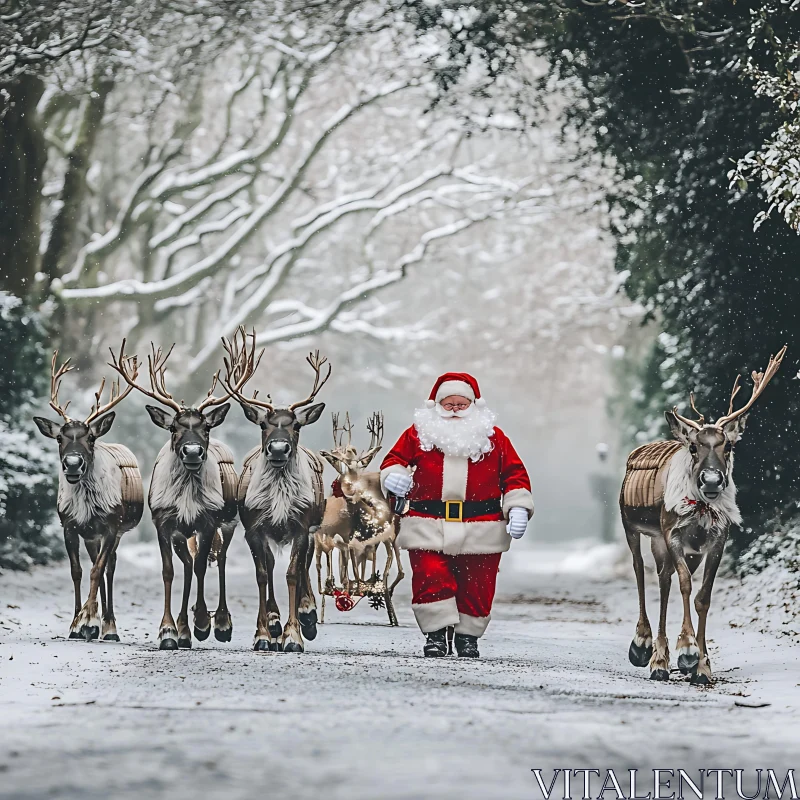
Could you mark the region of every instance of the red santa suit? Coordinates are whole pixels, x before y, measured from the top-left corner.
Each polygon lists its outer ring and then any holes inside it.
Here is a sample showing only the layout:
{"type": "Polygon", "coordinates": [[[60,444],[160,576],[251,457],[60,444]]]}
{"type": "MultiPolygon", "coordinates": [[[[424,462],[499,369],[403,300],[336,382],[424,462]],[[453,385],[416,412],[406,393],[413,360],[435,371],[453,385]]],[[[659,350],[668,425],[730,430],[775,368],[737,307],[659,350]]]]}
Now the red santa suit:
{"type": "MultiPolygon", "coordinates": [[[[409,551],[412,568],[413,609],[421,630],[426,633],[454,625],[456,632],[480,637],[489,621],[500,557],[510,546],[511,538],[507,531],[506,520],[511,507],[525,508],[530,518],[534,510],[527,471],[507,436],[490,422],[495,418],[484,406],[476,379],[464,373],[448,373],[437,379],[427,404],[430,414],[438,399],[455,394],[474,399],[475,413],[482,413],[489,422],[482,451],[466,455],[448,455],[431,443],[421,422],[425,409],[417,412],[417,423],[405,431],[381,463],[381,485],[392,472],[403,472],[413,476],[413,486],[409,494],[410,509],[400,522],[398,545],[409,551]]],[[[450,425],[459,426],[461,421],[448,421],[450,425]]]]}

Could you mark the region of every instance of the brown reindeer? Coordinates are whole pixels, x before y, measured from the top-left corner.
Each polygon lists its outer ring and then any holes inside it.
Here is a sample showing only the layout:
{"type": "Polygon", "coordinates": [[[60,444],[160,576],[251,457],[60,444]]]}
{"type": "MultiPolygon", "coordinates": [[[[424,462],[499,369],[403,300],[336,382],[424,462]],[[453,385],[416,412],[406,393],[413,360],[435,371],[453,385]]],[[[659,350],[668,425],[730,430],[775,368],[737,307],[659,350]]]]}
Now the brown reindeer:
{"type": "MultiPolygon", "coordinates": [[[[58,441],[60,465],[57,508],[61,522],[74,585],[75,611],[69,637],[90,640],[100,637],[106,641],[119,641],[113,606],[113,585],[116,562],[116,552],[121,536],[139,524],[143,510],[142,482],[136,459],[130,450],[122,445],[97,442],[112,426],[116,413],[110,410],[129,394],[131,386],[121,392],[119,381],[112,382],[108,403],[100,405],[106,381],[103,377],[91,411],[83,422],[67,416],[68,401],[62,408],[58,396],[63,376],[72,369],[69,359],[56,369],[58,351],[54,351],[51,365],[51,407],[63,418],[63,424],[40,417],[33,418],[41,434],[58,441]],[[89,593],[85,603],[81,604],[80,538],[84,540],[85,547],[92,561],[89,593]],[[97,604],[98,587],[102,606],[102,631],[97,604]]],[[[135,377],[138,371],[137,358],[133,356],[125,360],[126,366],[135,377]]]]}
{"type": "Polygon", "coordinates": [[[380,488],[380,474],[364,472],[382,446],[383,430],[383,415],[375,412],[366,425],[371,437],[369,447],[360,454],[352,444],[352,426],[347,413],[344,425],[339,427],[339,414],[333,414],[334,450],[319,452],[338,473],[337,485],[339,491],[328,499],[322,525],[315,536],[316,561],[319,591],[323,592],[321,561],[324,553],[327,560],[327,583],[332,579],[332,550],[337,549],[339,553],[340,583],[345,590],[349,590],[348,561],[352,566],[354,583],[365,582],[367,560],[372,562],[371,583],[377,581],[377,555],[380,544],[384,545],[387,554],[383,576],[386,586],[385,600],[392,623],[396,623],[391,604],[392,591],[404,576],[396,539],[398,521],[380,488]],[[389,574],[396,555],[399,575],[389,587],[389,574]]]}
{"type": "Polygon", "coordinates": [[[678,667],[683,674],[691,674],[691,683],[701,685],[711,684],[712,674],[706,643],[706,624],[714,579],[722,556],[730,524],[742,524],[732,475],[734,447],[744,432],[747,413],[779,368],[786,351],[786,346],[771,358],[765,372],[752,372],[753,388],[749,401],[737,410],[732,407],[739,388],[739,376],[735,381],[727,414],[710,424],[696,409],[691,395],[691,404],[699,420],[693,420],[680,416],[675,408],[664,415],[676,440],[655,442],[636,449],[630,454],[620,497],[622,520],[632,555],[638,590],[640,615],[628,658],[636,666],[649,666],[651,680],[669,680],[669,650],[666,635],[666,616],[673,571],[677,571],[683,602],[683,622],[676,646],[678,667]],[[640,541],[642,535],[649,537],[658,573],[661,599],[658,636],[653,647],[652,633],[645,606],[643,562],[640,541]],[[695,633],[690,606],[692,576],[705,557],[704,577],[695,598],[698,625],[695,633]]]}
{"type": "Polygon", "coordinates": [[[309,571],[312,555],[311,538],[321,523],[325,503],[322,485],[323,466],[319,457],[299,444],[301,428],[316,421],[324,410],[324,403],[312,403],[331,373],[330,364],[323,379],[321,373],[327,358],[320,358],[318,351],[306,357],[315,374],[314,386],[306,398],[283,408],[257,398],[257,391],[248,399],[236,388],[234,392],[247,419],[261,428],[261,444],[246,455],[238,489],[239,514],[245,528],[245,538],[254,560],[259,591],[259,611],[253,649],[293,652],[304,652],[304,639],[313,640],[317,634],[316,601],[310,584],[309,571]],[[290,561],[286,576],[289,596],[288,618],[285,627],[281,627],[280,612],[274,594],[273,574],[275,562],[274,548],[291,545],[290,561]]]}
{"type": "Polygon", "coordinates": [[[206,398],[194,408],[177,402],[167,390],[165,382],[166,367],[172,348],[165,354],[153,345],[148,359],[150,390],[136,383],[136,374],[131,374],[124,357],[124,339],[118,358],[112,353],[113,366],[131,386],[170,409],[173,414],[155,406],[145,406],[152,421],[170,433],[170,438],[157,456],[151,480],[148,501],[158,536],[165,596],[164,611],[158,634],[159,648],[166,650],[192,647],[192,639],[188,621],[188,605],[193,572],[197,579],[197,599],[194,608],[194,636],[201,641],[207,639],[211,629],[211,619],[204,597],[204,581],[210,554],[214,548],[219,571],[220,600],[214,618],[214,634],[218,641],[231,641],[232,621],[227,605],[225,583],[226,554],[237,523],[236,487],[238,482],[231,451],[221,442],[210,437],[210,430],[222,423],[230,407],[226,400],[247,382],[255,369],[254,344],[248,353],[245,330],[241,327],[232,341],[223,340],[228,356],[225,360],[231,387],[222,397],[213,396],[220,373],[215,374],[206,398]],[[181,607],[176,624],[171,611],[171,594],[174,574],[172,548],[185,566],[181,607]]]}

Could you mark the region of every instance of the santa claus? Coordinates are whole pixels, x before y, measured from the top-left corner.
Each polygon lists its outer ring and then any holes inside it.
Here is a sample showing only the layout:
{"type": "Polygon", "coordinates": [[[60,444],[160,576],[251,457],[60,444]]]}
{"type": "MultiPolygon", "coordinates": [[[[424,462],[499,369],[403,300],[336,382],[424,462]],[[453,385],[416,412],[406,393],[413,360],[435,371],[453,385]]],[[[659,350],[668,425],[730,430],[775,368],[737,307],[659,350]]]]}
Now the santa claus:
{"type": "Polygon", "coordinates": [[[413,610],[420,628],[427,638],[423,655],[436,658],[447,654],[446,628],[454,626],[456,651],[460,657],[479,657],[478,642],[489,622],[501,554],[509,549],[511,540],[521,538],[534,511],[528,473],[508,438],[494,423],[496,416],[483,401],[476,379],[465,373],[446,373],[436,381],[425,407],[415,410],[414,424],[402,434],[381,465],[381,484],[386,494],[409,499],[407,514],[401,519],[398,543],[409,552],[412,569],[413,610]]]}

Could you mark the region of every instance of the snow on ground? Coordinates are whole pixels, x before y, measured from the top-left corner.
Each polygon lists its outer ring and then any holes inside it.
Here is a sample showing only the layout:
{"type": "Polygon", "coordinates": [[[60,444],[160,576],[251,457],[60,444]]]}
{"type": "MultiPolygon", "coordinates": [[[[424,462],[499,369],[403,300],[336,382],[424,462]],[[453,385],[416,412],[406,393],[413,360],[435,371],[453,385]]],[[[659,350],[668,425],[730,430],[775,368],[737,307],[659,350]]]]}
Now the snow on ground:
{"type": "MultiPolygon", "coordinates": [[[[66,563],[0,578],[0,798],[247,798],[280,795],[302,798],[539,798],[531,769],[576,768],[788,768],[794,764],[800,739],[800,692],[797,666],[800,648],[787,638],[727,624],[737,611],[720,603],[730,592],[720,591],[710,616],[713,664],[719,681],[713,690],[696,689],[678,675],[667,685],[648,682],[646,671],[631,667],[626,656],[637,613],[633,576],[620,567],[620,548],[582,543],[568,550],[547,550],[523,539],[503,561],[496,609],[479,661],[425,661],[409,605],[409,578],[398,595],[399,628],[387,628],[384,616],[363,603],[347,615],[329,610],[329,621],[304,655],[252,652],[257,597],[252,565],[239,531],[229,564],[229,602],[235,624],[231,644],[209,640],[190,651],[158,652],[154,646],[162,600],[159,559],[155,543],[122,545],[117,573],[118,644],[65,640],[71,616],[71,584],[66,563]]],[[[670,614],[670,638],[673,643],[679,628],[679,593],[675,587],[670,614]]],[[[656,589],[648,588],[652,621],[657,617],[656,589]]]]}

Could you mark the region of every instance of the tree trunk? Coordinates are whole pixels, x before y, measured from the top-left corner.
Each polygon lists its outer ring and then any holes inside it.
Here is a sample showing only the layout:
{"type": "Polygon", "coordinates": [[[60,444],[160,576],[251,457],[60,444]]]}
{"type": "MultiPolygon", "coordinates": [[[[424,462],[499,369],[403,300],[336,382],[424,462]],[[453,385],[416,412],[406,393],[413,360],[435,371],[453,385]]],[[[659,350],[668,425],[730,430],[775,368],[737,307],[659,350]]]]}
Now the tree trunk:
{"type": "Polygon", "coordinates": [[[0,221],[0,288],[21,297],[26,297],[33,291],[36,274],[39,270],[39,254],[42,180],[46,159],[46,147],[36,108],[44,88],[42,81],[34,76],[23,75],[14,81],[0,84],[0,221]]]}
{"type": "Polygon", "coordinates": [[[104,113],[106,98],[114,83],[108,78],[99,78],[94,81],[84,107],[77,136],[73,147],[68,156],[63,188],[61,195],[61,207],[54,220],[47,248],[42,258],[41,271],[46,274],[49,282],[62,275],[65,261],[72,256],[74,234],[79,221],[86,190],[86,176],[89,168],[91,156],[104,113]]]}

